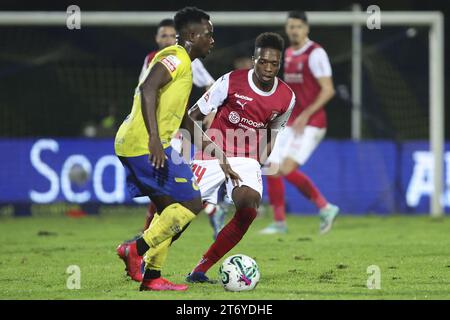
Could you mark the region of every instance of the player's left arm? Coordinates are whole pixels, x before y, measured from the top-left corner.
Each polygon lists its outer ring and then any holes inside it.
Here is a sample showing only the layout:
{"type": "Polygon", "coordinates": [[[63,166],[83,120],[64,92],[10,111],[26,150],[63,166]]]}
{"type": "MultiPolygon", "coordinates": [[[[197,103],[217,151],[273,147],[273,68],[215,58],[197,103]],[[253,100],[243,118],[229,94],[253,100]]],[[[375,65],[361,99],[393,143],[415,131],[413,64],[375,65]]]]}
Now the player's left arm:
{"type": "MultiPolygon", "coordinates": [[[[202,135],[195,135],[195,131],[198,126],[194,126],[195,121],[201,128],[201,124],[197,123],[204,121],[206,117],[211,117],[211,114],[216,112],[216,111],[223,103],[227,97],[228,92],[228,88],[229,74],[225,74],[213,84],[213,86],[196,102],[194,106],[189,109],[184,119],[183,124],[183,128],[188,130],[192,138],[197,137],[201,137],[202,135]]],[[[201,144],[197,141],[192,141],[196,146],[201,148],[203,144],[201,144]]]]}
{"type": "Polygon", "coordinates": [[[318,48],[311,53],[309,60],[309,66],[321,89],[315,100],[308,106],[302,112],[293,123],[293,128],[299,133],[301,133],[308,122],[310,117],[325,106],[331,99],[335,95],[335,91],[333,82],[331,65],[328,57],[324,49],[318,48]]]}

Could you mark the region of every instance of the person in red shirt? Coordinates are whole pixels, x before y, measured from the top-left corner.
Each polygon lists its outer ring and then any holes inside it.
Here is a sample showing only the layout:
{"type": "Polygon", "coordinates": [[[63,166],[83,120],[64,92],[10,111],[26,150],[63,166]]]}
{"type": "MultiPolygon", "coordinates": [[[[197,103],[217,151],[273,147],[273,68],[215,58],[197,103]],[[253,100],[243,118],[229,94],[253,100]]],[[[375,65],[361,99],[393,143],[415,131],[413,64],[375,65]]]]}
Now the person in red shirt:
{"type": "Polygon", "coordinates": [[[268,160],[269,166],[278,166],[280,174],[268,176],[267,181],[269,199],[274,211],[275,222],[260,232],[264,234],[287,233],[287,228],[285,212],[285,191],[283,181],[283,177],[292,184],[306,197],[316,205],[320,212],[320,235],[330,231],[334,220],[339,211],[338,207],[328,202],[309,177],[298,169],[304,165],[326,134],[327,119],[324,107],[329,100],[333,97],[335,92],[332,79],[332,71],[327,54],[321,46],[308,38],[309,28],[307,17],[304,12],[293,11],[288,14],[286,30],[291,46],[286,49],[284,56],[284,79],[294,92],[297,98],[296,103],[286,129],[278,137],[273,151],[268,160]]]}

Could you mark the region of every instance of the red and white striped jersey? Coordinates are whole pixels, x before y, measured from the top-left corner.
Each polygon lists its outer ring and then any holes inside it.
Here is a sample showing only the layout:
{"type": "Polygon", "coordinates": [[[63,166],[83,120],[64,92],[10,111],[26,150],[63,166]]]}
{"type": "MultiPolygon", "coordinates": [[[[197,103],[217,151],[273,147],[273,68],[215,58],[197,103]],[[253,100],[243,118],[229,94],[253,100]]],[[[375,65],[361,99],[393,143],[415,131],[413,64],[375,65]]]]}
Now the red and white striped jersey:
{"type": "MultiPolygon", "coordinates": [[[[288,123],[290,126],[302,111],[315,101],[321,89],[319,84],[317,78],[332,76],[332,71],[328,56],[323,48],[318,44],[309,39],[302,48],[295,50],[291,47],[286,49],[284,57],[284,79],[294,92],[296,96],[296,104],[288,123]]],[[[325,109],[322,108],[311,116],[307,125],[323,128],[327,127],[327,119],[325,109]]]]}

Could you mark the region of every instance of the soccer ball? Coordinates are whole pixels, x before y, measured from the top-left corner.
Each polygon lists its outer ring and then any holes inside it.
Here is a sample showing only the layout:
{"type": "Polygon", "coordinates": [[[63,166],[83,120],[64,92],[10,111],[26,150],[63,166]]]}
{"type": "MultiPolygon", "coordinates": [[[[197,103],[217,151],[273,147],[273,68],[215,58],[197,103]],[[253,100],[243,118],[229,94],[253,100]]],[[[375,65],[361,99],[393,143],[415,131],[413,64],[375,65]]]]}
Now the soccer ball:
{"type": "Polygon", "coordinates": [[[260,278],[260,274],[257,263],[251,258],[245,255],[241,254],[237,254],[229,257],[225,259],[221,266],[219,270],[220,280],[225,290],[230,291],[248,291],[254,289],[258,283],[260,278]]]}

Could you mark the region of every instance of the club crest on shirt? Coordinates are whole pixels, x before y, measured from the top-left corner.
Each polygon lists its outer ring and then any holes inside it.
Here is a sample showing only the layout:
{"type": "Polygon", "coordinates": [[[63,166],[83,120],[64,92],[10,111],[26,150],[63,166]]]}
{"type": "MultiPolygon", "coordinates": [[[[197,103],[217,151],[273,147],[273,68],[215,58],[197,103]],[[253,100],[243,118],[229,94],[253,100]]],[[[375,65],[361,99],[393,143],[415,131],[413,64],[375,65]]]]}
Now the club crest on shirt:
{"type": "Polygon", "coordinates": [[[228,116],[230,122],[234,124],[235,124],[239,123],[241,119],[239,114],[237,112],[233,111],[231,113],[230,111],[229,118],[228,116]]]}

